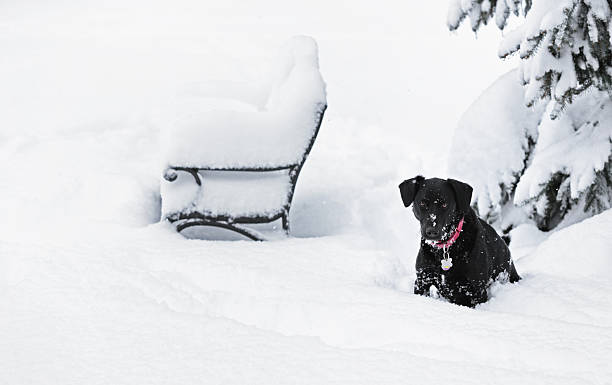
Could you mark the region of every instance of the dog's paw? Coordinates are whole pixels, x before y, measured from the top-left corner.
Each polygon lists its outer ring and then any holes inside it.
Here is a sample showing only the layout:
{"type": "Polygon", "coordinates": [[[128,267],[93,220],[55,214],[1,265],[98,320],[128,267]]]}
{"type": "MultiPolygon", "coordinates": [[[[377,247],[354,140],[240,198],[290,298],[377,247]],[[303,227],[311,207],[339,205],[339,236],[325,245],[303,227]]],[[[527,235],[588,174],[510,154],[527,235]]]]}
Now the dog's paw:
{"type": "Polygon", "coordinates": [[[438,299],[440,298],[440,295],[438,289],[435,285],[432,285],[429,289],[428,297],[429,296],[433,298],[438,299]]]}

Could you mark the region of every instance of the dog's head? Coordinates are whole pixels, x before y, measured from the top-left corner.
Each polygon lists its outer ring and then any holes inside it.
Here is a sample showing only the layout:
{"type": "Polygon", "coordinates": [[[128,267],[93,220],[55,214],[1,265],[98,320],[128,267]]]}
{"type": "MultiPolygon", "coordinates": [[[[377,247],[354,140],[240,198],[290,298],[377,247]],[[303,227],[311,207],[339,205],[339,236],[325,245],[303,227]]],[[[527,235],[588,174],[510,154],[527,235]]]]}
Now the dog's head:
{"type": "Polygon", "coordinates": [[[420,222],[422,238],[429,241],[444,241],[450,237],[458,223],[469,211],[472,192],[472,187],[465,183],[452,179],[445,180],[437,178],[426,179],[420,175],[413,178],[406,180],[399,185],[401,196],[405,207],[413,206],[414,215],[420,222]]]}

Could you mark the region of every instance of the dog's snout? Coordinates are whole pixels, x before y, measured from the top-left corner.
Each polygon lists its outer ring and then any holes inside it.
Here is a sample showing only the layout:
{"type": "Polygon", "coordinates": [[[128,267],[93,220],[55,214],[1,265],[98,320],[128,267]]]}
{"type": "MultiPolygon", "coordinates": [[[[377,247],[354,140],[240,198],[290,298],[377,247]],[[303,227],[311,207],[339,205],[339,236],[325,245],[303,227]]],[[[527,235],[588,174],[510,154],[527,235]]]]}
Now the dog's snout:
{"type": "Polygon", "coordinates": [[[438,230],[433,227],[427,227],[425,231],[425,233],[426,237],[430,239],[434,239],[439,237],[440,233],[438,230]]]}

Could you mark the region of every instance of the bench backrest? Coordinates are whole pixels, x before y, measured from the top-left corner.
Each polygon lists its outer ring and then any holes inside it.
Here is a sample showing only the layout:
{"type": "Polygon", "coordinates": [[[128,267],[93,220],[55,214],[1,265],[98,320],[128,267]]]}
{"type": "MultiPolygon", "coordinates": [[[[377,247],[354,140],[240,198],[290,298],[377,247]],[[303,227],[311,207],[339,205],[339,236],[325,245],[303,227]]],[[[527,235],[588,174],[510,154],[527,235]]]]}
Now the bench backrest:
{"type": "Polygon", "coordinates": [[[163,138],[167,167],[162,184],[162,216],[167,217],[180,214],[199,213],[213,217],[224,216],[235,218],[272,218],[288,212],[299,173],[315,141],[326,106],[325,85],[319,71],[317,46],[315,41],[308,37],[294,37],[284,47],[282,53],[282,67],[273,83],[265,108],[259,111],[256,107],[237,105],[245,108],[223,109],[204,109],[191,113],[179,120],[163,138]]]}

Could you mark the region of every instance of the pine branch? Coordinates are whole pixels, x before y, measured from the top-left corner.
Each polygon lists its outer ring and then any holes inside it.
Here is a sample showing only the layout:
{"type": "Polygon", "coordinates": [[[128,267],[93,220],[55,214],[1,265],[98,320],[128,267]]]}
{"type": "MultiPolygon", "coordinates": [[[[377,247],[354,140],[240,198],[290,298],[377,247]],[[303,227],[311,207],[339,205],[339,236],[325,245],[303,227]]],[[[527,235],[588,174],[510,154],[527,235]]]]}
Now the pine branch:
{"type": "Polygon", "coordinates": [[[600,213],[612,207],[612,153],[603,168],[595,173],[595,182],[585,191],[585,202],[584,211],[593,215],[600,213]]]}
{"type": "MultiPolygon", "coordinates": [[[[589,0],[574,0],[568,3],[550,2],[550,13],[538,14],[539,19],[526,19],[535,0],[490,0],[490,6],[485,6],[483,0],[471,0],[471,6],[468,11],[463,11],[466,1],[456,1],[462,12],[450,29],[456,29],[466,17],[470,18],[472,29],[477,31],[497,14],[497,25],[500,30],[504,29],[511,14],[520,17],[518,11],[522,8],[523,17],[532,26],[523,30],[513,31],[499,51],[499,56],[505,58],[517,52],[523,63],[535,59],[542,44],[546,40],[546,48],[551,57],[560,60],[570,54],[574,62],[573,73],[569,73],[572,90],[562,89],[554,92],[560,78],[566,79],[560,86],[567,86],[568,78],[564,76],[562,67],[546,60],[536,63],[548,67],[537,71],[543,74],[537,78],[525,79],[526,82],[536,82],[543,89],[539,92],[530,92],[530,95],[536,94],[541,99],[547,101],[553,99],[556,104],[555,117],[565,109],[567,105],[572,103],[576,96],[592,86],[612,94],[612,49],[610,41],[610,11],[612,0],[607,1],[610,9],[594,8],[589,0]],[[561,16],[556,24],[550,25],[557,13],[561,16]],[[541,27],[532,32],[534,25],[541,27]],[[516,33],[524,33],[522,37],[516,33]]],[[[532,105],[536,102],[532,97],[526,104],[532,105]]]]}

